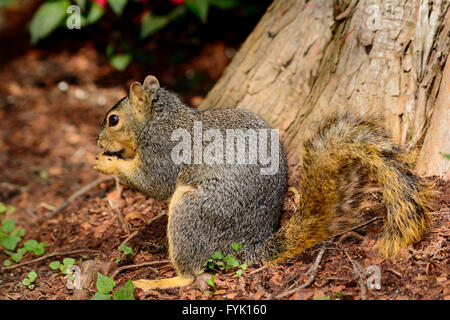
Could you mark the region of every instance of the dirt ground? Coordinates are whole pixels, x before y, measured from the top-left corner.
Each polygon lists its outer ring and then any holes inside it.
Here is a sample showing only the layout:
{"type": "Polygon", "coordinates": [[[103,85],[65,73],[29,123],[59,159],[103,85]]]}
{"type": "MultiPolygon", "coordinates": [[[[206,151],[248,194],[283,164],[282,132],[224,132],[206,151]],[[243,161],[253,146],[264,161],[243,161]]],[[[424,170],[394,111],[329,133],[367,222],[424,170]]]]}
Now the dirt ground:
{"type": "MultiPolygon", "coordinates": [[[[14,219],[17,226],[26,229],[24,240],[33,239],[47,242],[46,253],[61,252],[61,255],[19,267],[9,268],[0,267],[0,299],[72,299],[75,292],[66,286],[66,280],[61,273],[49,269],[49,263],[69,256],[75,258],[77,266],[88,260],[110,262],[111,269],[132,264],[168,260],[165,230],[167,221],[165,216],[145,225],[153,218],[167,210],[167,204],[154,201],[111,180],[100,184],[74,201],[62,212],[49,218],[49,212],[78,190],[101,176],[91,168],[97,152],[96,136],[106,111],[127,93],[125,89],[132,79],[120,78],[93,48],[85,47],[75,52],[60,50],[51,54],[42,50],[31,50],[10,60],[0,71],[0,191],[0,201],[15,206],[16,212],[6,217],[14,219]],[[136,254],[115,264],[116,258],[122,257],[119,246],[127,237],[137,231],[128,243],[136,254]],[[21,281],[32,269],[38,274],[33,291],[23,286],[21,281]],[[86,249],[85,253],[63,254],[77,249],[86,249]]],[[[322,299],[450,299],[449,263],[450,207],[450,184],[436,178],[430,178],[436,185],[437,194],[434,203],[434,221],[431,230],[422,241],[404,251],[401,256],[393,260],[384,260],[372,250],[382,223],[378,220],[340,239],[319,244],[292,262],[272,268],[249,267],[240,278],[234,278],[232,272],[215,274],[217,290],[214,295],[207,293],[204,279],[184,288],[153,291],[145,294],[138,290],[135,295],[138,299],[270,299],[278,298],[296,300],[322,299]],[[368,290],[362,281],[364,270],[373,265],[378,266],[381,272],[381,289],[368,290]],[[308,272],[322,248],[326,248],[312,283],[307,287],[288,294],[289,290],[300,286],[309,279],[308,272]]],[[[155,279],[174,276],[175,272],[170,262],[164,262],[150,266],[126,269],[116,275],[115,280],[121,286],[128,280],[144,278],[155,279]]],[[[217,43],[205,46],[205,51],[183,68],[202,68],[202,55],[207,55],[209,64],[213,61],[220,71],[227,65],[226,46],[217,43]]],[[[294,193],[290,192],[286,198],[284,211],[287,215],[295,210],[296,202],[294,193]]],[[[203,98],[197,95],[184,95],[185,100],[195,105],[203,98]]],[[[298,182],[294,171],[290,184],[297,189],[298,182]]],[[[37,257],[28,252],[21,261],[25,262],[37,257]]],[[[0,250],[0,264],[9,257],[0,250]]],[[[94,284],[88,294],[92,296],[95,289],[94,284]]],[[[212,79],[219,77],[216,69],[212,79]]]]}

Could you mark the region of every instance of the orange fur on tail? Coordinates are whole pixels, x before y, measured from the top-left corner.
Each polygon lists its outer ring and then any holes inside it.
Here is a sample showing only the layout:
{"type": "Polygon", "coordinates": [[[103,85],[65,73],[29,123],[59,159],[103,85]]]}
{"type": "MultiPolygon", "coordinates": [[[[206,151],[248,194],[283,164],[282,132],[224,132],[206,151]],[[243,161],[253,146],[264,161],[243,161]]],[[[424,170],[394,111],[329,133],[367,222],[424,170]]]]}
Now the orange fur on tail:
{"type": "Polygon", "coordinates": [[[315,135],[304,143],[304,150],[301,183],[302,202],[292,217],[267,244],[265,262],[269,264],[282,262],[297,255],[317,242],[357,225],[364,220],[364,209],[382,207],[385,214],[385,223],[376,245],[377,250],[385,257],[394,256],[403,248],[421,239],[430,223],[430,204],[431,190],[422,179],[412,173],[412,160],[402,149],[390,142],[382,126],[382,121],[374,117],[357,117],[346,114],[340,115],[334,114],[323,121],[315,135]]]}

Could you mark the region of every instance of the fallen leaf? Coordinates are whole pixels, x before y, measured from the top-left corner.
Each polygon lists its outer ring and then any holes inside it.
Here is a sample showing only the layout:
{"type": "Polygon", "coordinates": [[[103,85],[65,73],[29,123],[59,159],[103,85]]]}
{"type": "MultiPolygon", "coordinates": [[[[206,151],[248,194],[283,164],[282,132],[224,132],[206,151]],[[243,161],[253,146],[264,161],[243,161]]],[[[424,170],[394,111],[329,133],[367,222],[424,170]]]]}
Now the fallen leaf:
{"type": "Polygon", "coordinates": [[[125,217],[125,221],[127,221],[128,223],[129,220],[138,219],[142,220],[144,223],[145,221],[144,217],[139,213],[137,212],[132,212],[128,214],[125,217]]]}
{"type": "Polygon", "coordinates": [[[262,299],[261,298],[264,294],[267,291],[263,289],[258,290],[256,293],[255,293],[253,298],[256,300],[262,299]]]}

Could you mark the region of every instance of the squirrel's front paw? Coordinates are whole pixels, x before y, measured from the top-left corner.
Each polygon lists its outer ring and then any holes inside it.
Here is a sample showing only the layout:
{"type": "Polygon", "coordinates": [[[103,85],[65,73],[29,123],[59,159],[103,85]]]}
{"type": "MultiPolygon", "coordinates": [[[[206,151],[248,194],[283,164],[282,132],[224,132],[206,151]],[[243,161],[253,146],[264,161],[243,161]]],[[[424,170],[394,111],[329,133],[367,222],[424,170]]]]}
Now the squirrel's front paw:
{"type": "Polygon", "coordinates": [[[114,156],[107,156],[103,154],[99,154],[96,158],[93,169],[101,172],[105,174],[116,174],[117,172],[117,168],[118,158],[114,156]]]}

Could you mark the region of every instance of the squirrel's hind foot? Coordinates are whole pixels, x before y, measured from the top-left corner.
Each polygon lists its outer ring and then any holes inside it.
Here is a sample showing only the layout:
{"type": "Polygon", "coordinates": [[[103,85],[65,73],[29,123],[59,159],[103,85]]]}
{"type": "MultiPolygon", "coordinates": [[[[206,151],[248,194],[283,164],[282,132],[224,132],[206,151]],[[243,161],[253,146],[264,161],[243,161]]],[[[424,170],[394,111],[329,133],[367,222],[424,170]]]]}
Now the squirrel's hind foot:
{"type": "Polygon", "coordinates": [[[164,289],[169,288],[180,287],[189,285],[194,282],[195,278],[194,277],[180,276],[176,276],[176,277],[164,279],[156,280],[151,280],[141,279],[133,281],[134,286],[143,290],[146,291],[154,289],[164,289]]]}

